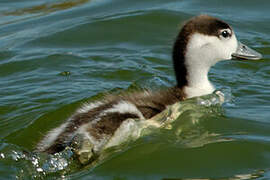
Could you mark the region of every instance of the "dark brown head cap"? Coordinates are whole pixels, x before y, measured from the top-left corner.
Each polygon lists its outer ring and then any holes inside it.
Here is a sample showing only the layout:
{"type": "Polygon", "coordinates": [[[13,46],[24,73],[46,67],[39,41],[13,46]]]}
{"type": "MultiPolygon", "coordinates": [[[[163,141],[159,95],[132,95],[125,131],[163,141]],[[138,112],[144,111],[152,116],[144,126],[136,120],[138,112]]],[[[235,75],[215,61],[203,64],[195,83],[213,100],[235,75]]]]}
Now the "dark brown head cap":
{"type": "Polygon", "coordinates": [[[219,37],[220,30],[225,29],[230,29],[231,31],[231,27],[226,23],[216,18],[206,15],[199,15],[189,20],[184,26],[181,31],[182,32],[184,32],[190,34],[197,32],[206,35],[215,36],[219,37]]]}
{"type": "Polygon", "coordinates": [[[187,85],[187,72],[184,62],[185,64],[185,56],[187,44],[192,34],[196,33],[200,33],[206,35],[219,37],[220,35],[220,30],[225,29],[229,29],[232,31],[230,26],[226,23],[216,18],[206,15],[199,15],[189,20],[182,28],[175,41],[173,49],[173,59],[175,74],[176,74],[177,86],[181,88],[187,85]]]}

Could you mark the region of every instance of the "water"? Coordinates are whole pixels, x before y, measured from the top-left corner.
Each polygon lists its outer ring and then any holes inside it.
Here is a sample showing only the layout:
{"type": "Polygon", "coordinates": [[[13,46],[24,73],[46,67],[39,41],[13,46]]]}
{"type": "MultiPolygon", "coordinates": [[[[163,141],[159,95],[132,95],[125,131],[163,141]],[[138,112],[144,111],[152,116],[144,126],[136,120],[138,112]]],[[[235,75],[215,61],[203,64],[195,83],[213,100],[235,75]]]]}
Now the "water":
{"type": "Polygon", "coordinates": [[[200,0],[180,1],[172,0],[168,1],[96,0],[34,0],[7,1],[3,0],[0,3],[0,148],[0,179],[29,179],[33,178],[66,179],[189,179],[203,178],[208,179],[270,179],[270,125],[269,121],[270,83],[270,68],[269,64],[270,54],[270,14],[269,10],[270,2],[266,0],[256,1],[231,1],[200,0]],[[217,88],[227,95],[226,101],[222,107],[208,103],[197,105],[195,109],[190,109],[183,112],[170,127],[158,130],[127,144],[108,151],[108,155],[93,167],[80,167],[69,151],[52,156],[32,153],[34,146],[47,131],[63,122],[83,101],[100,99],[104,92],[116,93],[123,90],[131,90],[143,87],[159,88],[174,85],[174,79],[170,54],[172,44],[180,25],[192,16],[204,13],[223,19],[234,27],[239,40],[263,54],[263,60],[242,62],[238,61],[221,62],[211,69],[209,76],[217,88]]]}

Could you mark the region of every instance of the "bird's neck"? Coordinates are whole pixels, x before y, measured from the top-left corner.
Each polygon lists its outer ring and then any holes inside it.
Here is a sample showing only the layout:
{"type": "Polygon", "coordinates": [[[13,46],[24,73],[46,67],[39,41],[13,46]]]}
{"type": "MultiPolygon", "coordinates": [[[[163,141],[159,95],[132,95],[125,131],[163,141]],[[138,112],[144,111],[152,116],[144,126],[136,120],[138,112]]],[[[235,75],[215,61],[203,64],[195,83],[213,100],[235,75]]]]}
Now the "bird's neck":
{"type": "Polygon", "coordinates": [[[213,85],[211,83],[208,78],[208,74],[210,67],[205,66],[198,64],[193,64],[191,65],[187,65],[187,73],[186,77],[187,81],[187,85],[183,87],[185,93],[187,97],[188,98],[205,95],[213,93],[213,92],[215,89],[213,85]]]}
{"type": "Polygon", "coordinates": [[[197,38],[186,36],[181,32],[178,36],[174,44],[173,51],[173,56],[172,56],[177,83],[177,87],[183,90],[184,93],[187,99],[192,97],[205,95],[213,93],[214,87],[208,79],[208,73],[211,67],[217,62],[213,59],[212,55],[207,52],[198,45],[201,42],[197,42],[197,38]],[[189,40],[190,42],[188,46],[185,45],[189,40]]]}

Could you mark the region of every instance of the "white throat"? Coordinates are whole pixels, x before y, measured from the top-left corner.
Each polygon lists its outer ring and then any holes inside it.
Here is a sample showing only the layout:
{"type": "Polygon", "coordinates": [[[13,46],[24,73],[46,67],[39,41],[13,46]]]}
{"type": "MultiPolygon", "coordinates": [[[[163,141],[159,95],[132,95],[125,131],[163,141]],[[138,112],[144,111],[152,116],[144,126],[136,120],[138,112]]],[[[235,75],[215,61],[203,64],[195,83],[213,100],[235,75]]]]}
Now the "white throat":
{"type": "Polygon", "coordinates": [[[209,68],[202,66],[197,67],[193,66],[189,66],[187,69],[187,77],[188,85],[184,87],[184,91],[188,98],[205,95],[213,93],[215,89],[213,85],[211,83],[208,78],[208,73],[210,68],[209,68]]]}
{"type": "Polygon", "coordinates": [[[185,63],[187,70],[187,79],[188,85],[184,87],[184,90],[188,98],[210,94],[215,90],[214,86],[211,83],[208,78],[208,73],[211,67],[212,66],[218,61],[215,57],[215,53],[211,51],[211,43],[208,42],[215,41],[217,37],[212,37],[195,33],[190,39],[186,50],[185,59],[185,63]]]}

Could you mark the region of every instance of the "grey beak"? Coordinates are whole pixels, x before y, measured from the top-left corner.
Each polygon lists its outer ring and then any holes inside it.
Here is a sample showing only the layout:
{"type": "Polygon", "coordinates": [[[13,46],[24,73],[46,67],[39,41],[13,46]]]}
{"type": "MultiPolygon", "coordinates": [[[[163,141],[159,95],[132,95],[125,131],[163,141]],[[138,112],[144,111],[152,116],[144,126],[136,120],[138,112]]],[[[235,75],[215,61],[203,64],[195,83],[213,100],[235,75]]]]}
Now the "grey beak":
{"type": "Polygon", "coordinates": [[[238,47],[236,52],[232,54],[232,57],[236,59],[247,60],[258,60],[262,58],[262,55],[256,51],[252,49],[238,41],[238,47]]]}

